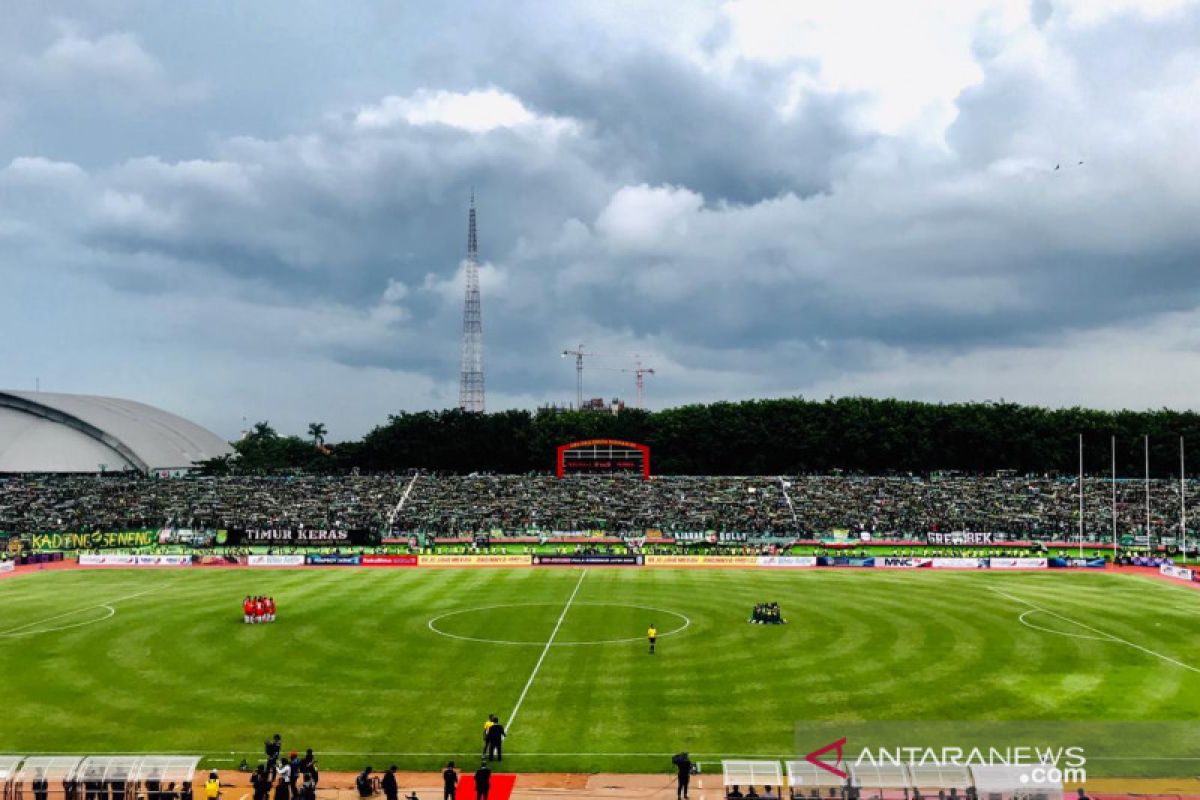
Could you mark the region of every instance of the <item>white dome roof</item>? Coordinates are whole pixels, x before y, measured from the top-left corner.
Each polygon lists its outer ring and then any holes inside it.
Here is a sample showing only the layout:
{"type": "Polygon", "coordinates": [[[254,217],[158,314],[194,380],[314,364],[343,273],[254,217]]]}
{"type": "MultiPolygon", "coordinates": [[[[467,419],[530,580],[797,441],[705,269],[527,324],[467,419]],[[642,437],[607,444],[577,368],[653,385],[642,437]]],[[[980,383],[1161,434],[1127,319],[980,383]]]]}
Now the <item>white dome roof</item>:
{"type": "Polygon", "coordinates": [[[170,413],[135,401],[93,396],[35,392],[0,391],[0,473],[121,471],[131,469],[144,472],[193,468],[195,462],[233,453],[229,444],[203,427],[170,413]]]}

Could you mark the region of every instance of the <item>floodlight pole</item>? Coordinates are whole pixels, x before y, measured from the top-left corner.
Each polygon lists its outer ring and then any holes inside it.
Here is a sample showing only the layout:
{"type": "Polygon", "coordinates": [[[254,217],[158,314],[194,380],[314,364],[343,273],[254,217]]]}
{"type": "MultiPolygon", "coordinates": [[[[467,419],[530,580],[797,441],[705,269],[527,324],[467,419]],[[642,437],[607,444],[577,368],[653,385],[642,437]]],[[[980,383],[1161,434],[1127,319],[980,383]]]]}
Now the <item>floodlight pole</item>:
{"type": "Polygon", "coordinates": [[[1079,516],[1078,531],[1079,557],[1083,557],[1084,514],[1083,457],[1083,435],[1081,432],[1078,437],[1079,445],[1079,516]]]}
{"type": "Polygon", "coordinates": [[[1112,522],[1113,552],[1114,564],[1117,557],[1118,542],[1117,527],[1116,483],[1116,464],[1115,441],[1115,435],[1110,437],[1111,447],[1111,459],[1112,473],[1111,484],[1112,490],[1111,494],[1112,498],[1112,522]]]}
{"type": "Polygon", "coordinates": [[[1144,453],[1145,475],[1144,481],[1145,491],[1146,534],[1148,547],[1152,554],[1154,551],[1151,534],[1150,499],[1150,479],[1149,464],[1148,433],[1144,437],[1144,453]]]}
{"type": "Polygon", "coordinates": [[[1184,438],[1181,434],[1180,439],[1180,494],[1181,536],[1183,547],[1184,564],[1188,563],[1187,562],[1186,496],[1185,465],[1184,438]]]}

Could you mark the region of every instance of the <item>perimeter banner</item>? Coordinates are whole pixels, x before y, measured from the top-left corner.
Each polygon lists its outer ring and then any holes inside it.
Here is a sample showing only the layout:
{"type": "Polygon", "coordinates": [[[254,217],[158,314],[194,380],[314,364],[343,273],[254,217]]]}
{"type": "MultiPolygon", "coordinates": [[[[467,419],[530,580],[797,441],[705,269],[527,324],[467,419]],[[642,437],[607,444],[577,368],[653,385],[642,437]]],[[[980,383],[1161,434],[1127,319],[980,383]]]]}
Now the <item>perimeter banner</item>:
{"type": "Polygon", "coordinates": [[[935,557],[930,560],[930,567],[934,568],[949,569],[981,569],[986,567],[986,559],[958,557],[935,557]]]}
{"type": "Polygon", "coordinates": [[[814,556],[759,556],[756,560],[757,567],[774,568],[808,568],[817,566],[817,558],[814,556]]]}
{"type": "Polygon", "coordinates": [[[323,566],[359,566],[361,563],[361,556],[357,554],[313,554],[302,557],[308,565],[323,566]]]}
{"type": "Polygon", "coordinates": [[[246,564],[252,567],[288,567],[303,566],[305,563],[305,555],[248,555],[246,564]]]}
{"type": "Polygon", "coordinates": [[[989,568],[994,569],[1043,569],[1048,567],[1048,560],[1045,558],[989,558],[989,568]]]}
{"type": "Polygon", "coordinates": [[[361,566],[386,567],[414,567],[418,566],[418,558],[416,555],[386,554],[364,554],[361,558],[361,566]]]}
{"type": "Polygon", "coordinates": [[[884,568],[896,568],[900,569],[913,568],[930,568],[932,565],[932,559],[922,557],[918,558],[910,557],[884,557],[876,559],[876,566],[884,568]]]}
{"type": "Polygon", "coordinates": [[[158,533],[153,530],[134,530],[128,531],[82,533],[36,533],[31,535],[31,549],[36,552],[109,549],[128,549],[152,546],[158,544],[158,533]]]}
{"type": "Polygon", "coordinates": [[[760,556],[686,555],[645,555],[645,562],[646,566],[659,567],[701,566],[712,567],[754,567],[759,566],[760,556]]]}
{"type": "Polygon", "coordinates": [[[14,562],[10,561],[0,561],[0,573],[15,571],[15,566],[14,562]]]}
{"type": "Polygon", "coordinates": [[[1160,566],[1160,574],[1173,578],[1186,581],[1192,581],[1196,578],[1194,571],[1188,568],[1183,568],[1168,564],[1164,564],[1160,566]]]}
{"type": "Polygon", "coordinates": [[[646,557],[641,555],[633,555],[580,554],[576,555],[534,555],[532,559],[532,566],[642,566],[646,557]]]}
{"type": "Polygon", "coordinates": [[[95,555],[81,554],[78,561],[80,566],[114,566],[137,567],[173,567],[190,566],[192,562],[192,555],[147,555],[125,554],[95,555]]]}
{"type": "Polygon", "coordinates": [[[426,567],[465,567],[506,566],[513,567],[528,566],[532,565],[532,557],[528,555],[498,554],[463,554],[461,555],[419,555],[418,560],[419,566],[426,567]]]}

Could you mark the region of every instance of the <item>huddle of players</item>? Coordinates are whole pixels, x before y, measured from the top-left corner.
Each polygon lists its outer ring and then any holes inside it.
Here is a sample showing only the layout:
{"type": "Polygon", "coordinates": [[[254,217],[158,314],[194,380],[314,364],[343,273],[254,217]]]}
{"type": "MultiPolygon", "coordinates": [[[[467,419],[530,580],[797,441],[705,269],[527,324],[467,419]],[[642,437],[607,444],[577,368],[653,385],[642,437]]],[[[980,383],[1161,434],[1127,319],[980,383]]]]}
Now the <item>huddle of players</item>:
{"type": "Polygon", "coordinates": [[[276,734],[264,743],[265,763],[259,765],[251,777],[254,800],[315,800],[319,774],[315,757],[310,747],[302,758],[294,750],[286,757],[281,756],[281,736],[276,734]]]}
{"type": "Polygon", "coordinates": [[[244,623],[249,624],[255,624],[275,621],[276,605],[273,597],[255,596],[247,596],[243,602],[244,623]]]}
{"type": "Polygon", "coordinates": [[[761,603],[754,606],[751,619],[749,621],[754,624],[783,624],[787,622],[782,616],[781,610],[778,603],[772,602],[770,603],[761,603]]]}

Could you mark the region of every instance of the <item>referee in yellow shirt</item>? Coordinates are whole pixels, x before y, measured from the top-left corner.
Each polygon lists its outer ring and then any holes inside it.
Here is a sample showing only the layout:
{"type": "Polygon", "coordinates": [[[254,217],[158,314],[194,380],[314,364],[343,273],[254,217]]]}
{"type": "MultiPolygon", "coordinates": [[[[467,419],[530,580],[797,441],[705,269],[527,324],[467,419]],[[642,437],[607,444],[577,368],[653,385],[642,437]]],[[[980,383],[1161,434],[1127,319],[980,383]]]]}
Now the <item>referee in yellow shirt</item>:
{"type": "Polygon", "coordinates": [[[648,629],[647,634],[649,646],[649,654],[655,654],[655,648],[658,632],[653,622],[651,623],[648,629]]]}

